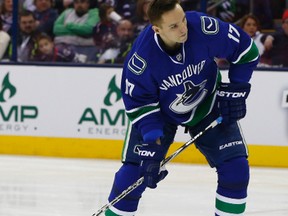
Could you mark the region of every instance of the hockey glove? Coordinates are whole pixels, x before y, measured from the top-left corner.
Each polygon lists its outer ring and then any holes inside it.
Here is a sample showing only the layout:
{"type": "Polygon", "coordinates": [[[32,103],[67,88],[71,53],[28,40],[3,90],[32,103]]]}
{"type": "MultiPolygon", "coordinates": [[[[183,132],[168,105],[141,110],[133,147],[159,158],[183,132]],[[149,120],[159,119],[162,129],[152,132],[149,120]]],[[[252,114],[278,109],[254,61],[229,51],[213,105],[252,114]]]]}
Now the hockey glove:
{"type": "Polygon", "coordinates": [[[246,113],[246,100],[249,94],[251,86],[249,83],[221,83],[220,86],[217,91],[217,101],[221,116],[223,117],[223,119],[222,123],[225,124],[230,124],[235,122],[245,117],[246,113]]]}
{"type": "Polygon", "coordinates": [[[150,143],[148,144],[142,144],[142,145],[139,149],[139,155],[141,159],[140,170],[140,175],[144,177],[144,183],[147,187],[151,188],[155,188],[157,187],[157,183],[163,179],[167,176],[168,172],[164,167],[160,168],[161,162],[164,159],[165,155],[165,151],[163,147],[162,146],[155,143],[150,143]]]}

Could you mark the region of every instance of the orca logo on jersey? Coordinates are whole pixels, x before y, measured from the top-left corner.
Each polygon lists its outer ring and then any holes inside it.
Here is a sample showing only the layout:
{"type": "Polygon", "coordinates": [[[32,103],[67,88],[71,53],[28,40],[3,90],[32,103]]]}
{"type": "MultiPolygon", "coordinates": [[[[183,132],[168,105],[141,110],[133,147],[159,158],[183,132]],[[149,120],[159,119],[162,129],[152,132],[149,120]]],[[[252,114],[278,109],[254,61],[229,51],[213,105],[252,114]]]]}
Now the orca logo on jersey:
{"type": "Polygon", "coordinates": [[[137,75],[139,75],[143,73],[147,65],[146,61],[135,52],[129,60],[128,64],[128,68],[129,70],[137,75]]]}
{"type": "Polygon", "coordinates": [[[201,25],[203,33],[208,34],[210,34],[214,35],[218,33],[219,29],[219,25],[218,21],[214,18],[206,16],[202,16],[200,17],[201,19],[201,25]]]}
{"type": "Polygon", "coordinates": [[[183,83],[185,89],[183,94],[177,94],[177,98],[170,104],[169,108],[174,112],[179,114],[183,114],[188,112],[195,108],[205,97],[208,91],[204,88],[207,82],[207,80],[205,80],[201,83],[197,85],[196,85],[191,81],[190,80],[183,83]]]}

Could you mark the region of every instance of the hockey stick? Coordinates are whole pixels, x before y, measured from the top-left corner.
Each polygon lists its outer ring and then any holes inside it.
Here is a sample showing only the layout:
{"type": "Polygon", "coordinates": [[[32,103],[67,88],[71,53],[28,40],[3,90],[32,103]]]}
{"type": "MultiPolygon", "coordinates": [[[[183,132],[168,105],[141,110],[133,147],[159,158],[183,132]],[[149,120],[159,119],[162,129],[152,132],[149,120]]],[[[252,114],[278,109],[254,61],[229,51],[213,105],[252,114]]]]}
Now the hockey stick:
{"type": "MultiPolygon", "coordinates": [[[[166,158],[161,162],[161,167],[162,167],[177,156],[178,155],[189,146],[195,142],[200,136],[208,130],[215,127],[216,126],[222,122],[222,117],[218,117],[218,118],[209,124],[204,130],[200,132],[184,144],[180,147],[172,154],[166,158]]],[[[140,177],[135,183],[131,185],[119,195],[110,202],[105,205],[102,207],[95,213],[91,216],[98,216],[104,212],[112,206],[118,202],[131,192],[136,188],[142,184],[144,180],[144,177],[140,177]]]]}

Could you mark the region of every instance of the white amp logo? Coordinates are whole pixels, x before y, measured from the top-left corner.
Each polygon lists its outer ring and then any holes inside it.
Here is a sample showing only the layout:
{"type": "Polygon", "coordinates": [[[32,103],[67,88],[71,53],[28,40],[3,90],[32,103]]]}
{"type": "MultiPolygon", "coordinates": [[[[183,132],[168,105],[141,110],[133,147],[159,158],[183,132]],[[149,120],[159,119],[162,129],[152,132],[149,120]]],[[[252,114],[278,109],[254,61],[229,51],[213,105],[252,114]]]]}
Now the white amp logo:
{"type": "Polygon", "coordinates": [[[288,90],[285,90],[283,93],[282,103],[282,107],[284,108],[288,108],[288,90]]]}

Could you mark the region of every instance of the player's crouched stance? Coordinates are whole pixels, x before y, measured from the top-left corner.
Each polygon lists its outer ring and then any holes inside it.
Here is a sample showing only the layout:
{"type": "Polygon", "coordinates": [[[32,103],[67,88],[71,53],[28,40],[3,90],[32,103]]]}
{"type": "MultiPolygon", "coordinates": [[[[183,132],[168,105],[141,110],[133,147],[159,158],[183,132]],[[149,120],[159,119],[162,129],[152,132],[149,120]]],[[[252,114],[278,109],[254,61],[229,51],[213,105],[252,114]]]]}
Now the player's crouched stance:
{"type": "Polygon", "coordinates": [[[195,140],[195,145],[206,158],[211,167],[215,167],[218,175],[215,207],[215,215],[222,216],[244,215],[249,177],[248,151],[238,121],[246,116],[246,100],[250,91],[249,79],[258,61],[258,51],[251,38],[239,28],[235,26],[197,12],[184,12],[177,0],[152,0],[148,12],[149,19],[152,25],[146,27],[135,42],[128,56],[123,69],[121,89],[127,115],[133,124],[128,127],[122,158],[123,165],[115,175],[113,186],[108,199],[110,202],[144,175],[144,182],[130,193],[113,205],[105,212],[105,216],[131,216],[136,214],[139,201],[146,187],[156,188],[158,182],[165,178],[168,174],[167,170],[161,168],[161,163],[174,139],[178,125],[185,125],[192,137],[202,131],[220,115],[224,118],[222,123],[208,130],[195,140]],[[222,83],[220,74],[214,59],[216,57],[226,58],[231,64],[229,71],[230,83],[222,83]]]}
{"type": "MultiPolygon", "coordinates": [[[[218,185],[216,193],[215,211],[215,215],[219,216],[234,215],[242,215],[245,210],[248,182],[249,184],[249,167],[247,159],[248,154],[246,144],[237,121],[246,115],[246,99],[250,91],[250,83],[236,84],[226,84],[222,83],[217,90],[217,95],[214,112],[207,116],[201,123],[194,127],[189,128],[189,132],[192,136],[203,130],[210,122],[217,118],[218,110],[223,118],[222,123],[216,127],[207,131],[207,132],[197,139],[195,145],[205,156],[211,167],[216,167],[218,178],[218,185]]],[[[126,216],[135,215],[140,198],[146,187],[153,188],[157,188],[157,183],[166,177],[169,171],[160,169],[160,162],[163,160],[168,149],[173,140],[176,130],[176,126],[167,124],[164,130],[164,135],[161,140],[161,144],[153,142],[147,142],[138,147],[139,143],[143,143],[141,136],[133,126],[130,137],[129,148],[134,145],[138,151],[140,160],[136,159],[136,156],[132,156],[130,160],[126,160],[115,176],[113,187],[108,200],[111,201],[141,177],[144,176],[144,183],[121,200],[108,210],[104,215],[109,216],[121,215],[126,216]]]]}

